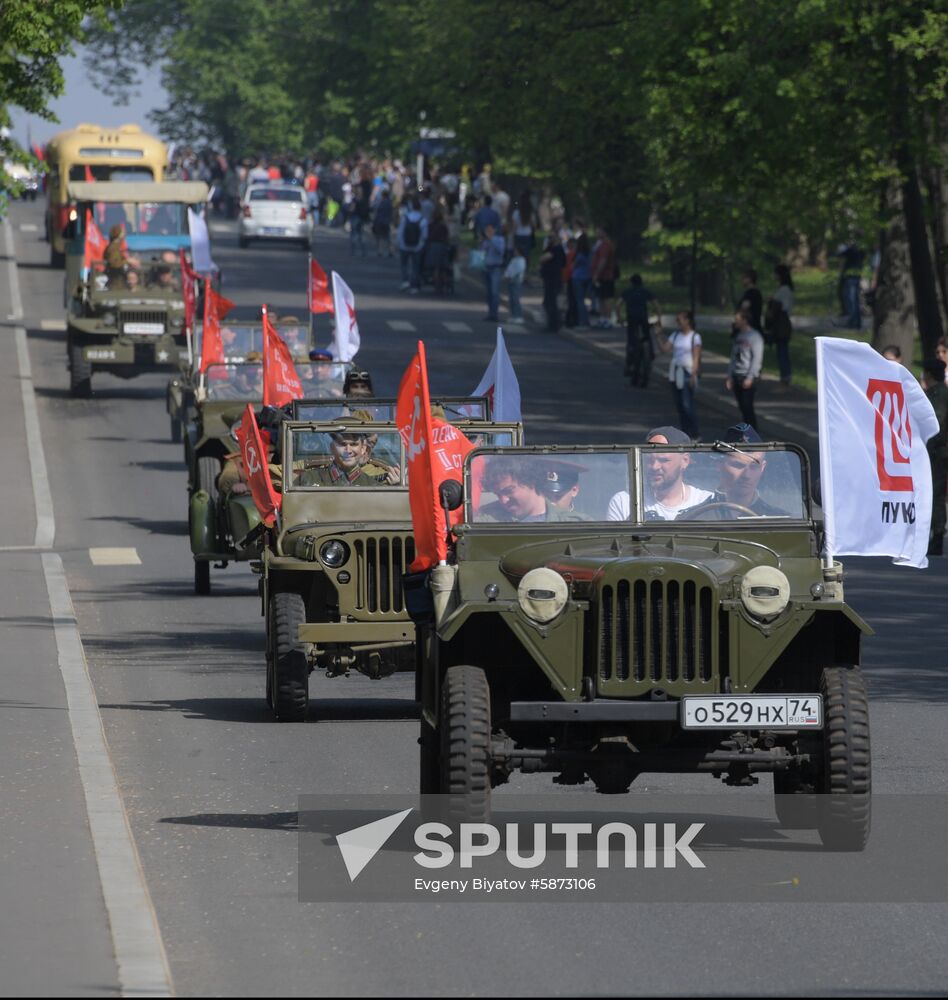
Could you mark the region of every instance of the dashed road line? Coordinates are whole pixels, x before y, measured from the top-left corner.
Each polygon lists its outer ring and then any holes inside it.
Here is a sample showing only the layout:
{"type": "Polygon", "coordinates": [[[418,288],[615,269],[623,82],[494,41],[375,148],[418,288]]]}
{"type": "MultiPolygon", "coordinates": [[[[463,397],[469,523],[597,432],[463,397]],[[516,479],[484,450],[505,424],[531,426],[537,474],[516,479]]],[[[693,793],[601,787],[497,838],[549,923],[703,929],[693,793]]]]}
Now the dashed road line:
{"type": "Polygon", "coordinates": [[[405,320],[388,320],[387,324],[391,330],[398,332],[416,332],[417,328],[413,322],[405,320]]]}
{"type": "Polygon", "coordinates": [[[29,223],[22,223],[18,226],[21,232],[35,232],[39,231],[39,226],[35,224],[29,223]]]}
{"type": "Polygon", "coordinates": [[[90,559],[94,566],[113,566],[142,565],[141,560],[135,547],[94,547],[89,549],[90,559]]]}
{"type": "Polygon", "coordinates": [[[443,325],[450,333],[472,333],[473,331],[471,326],[467,323],[459,321],[443,321],[443,325]]]}
{"type": "Polygon", "coordinates": [[[40,329],[46,331],[66,331],[66,323],[65,319],[44,319],[40,321],[40,329]]]}

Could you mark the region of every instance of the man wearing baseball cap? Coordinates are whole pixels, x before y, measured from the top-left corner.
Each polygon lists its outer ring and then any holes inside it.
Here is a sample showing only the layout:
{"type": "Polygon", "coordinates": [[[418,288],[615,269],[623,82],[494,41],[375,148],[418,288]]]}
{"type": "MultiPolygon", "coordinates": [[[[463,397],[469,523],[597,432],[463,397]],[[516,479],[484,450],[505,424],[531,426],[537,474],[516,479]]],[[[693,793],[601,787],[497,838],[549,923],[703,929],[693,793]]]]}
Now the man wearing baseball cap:
{"type": "MultiPolygon", "coordinates": [[[[645,519],[673,520],[682,512],[705,502],[712,497],[712,493],[684,482],[684,474],[691,461],[691,455],[686,452],[669,452],[651,451],[642,455],[642,463],[645,473],[646,486],[645,495],[645,519]]],[[[681,429],[671,426],[662,426],[650,430],[646,436],[646,444],[692,444],[690,437],[681,429]]],[[[630,519],[630,499],[628,491],[620,491],[613,496],[608,506],[607,519],[616,521],[630,519]]]]}

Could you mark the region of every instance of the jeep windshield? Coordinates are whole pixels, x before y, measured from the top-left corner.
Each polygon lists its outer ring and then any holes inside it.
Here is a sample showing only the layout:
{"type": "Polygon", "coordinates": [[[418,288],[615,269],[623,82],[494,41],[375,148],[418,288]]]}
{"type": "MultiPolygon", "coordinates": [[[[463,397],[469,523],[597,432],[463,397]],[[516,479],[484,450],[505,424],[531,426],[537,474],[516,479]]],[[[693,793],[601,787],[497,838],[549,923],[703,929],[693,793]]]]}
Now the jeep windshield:
{"type": "MultiPolygon", "coordinates": [[[[306,399],[297,401],[294,407],[294,419],[311,421],[330,420],[360,411],[371,414],[371,419],[382,422],[395,421],[396,402],[395,398],[384,398],[368,397],[364,398],[350,397],[345,402],[313,401],[306,399]]],[[[446,421],[485,421],[489,419],[486,399],[477,397],[467,398],[434,397],[432,401],[432,408],[441,407],[446,421]]]]}
{"type": "MultiPolygon", "coordinates": [[[[225,321],[221,325],[221,339],[225,358],[243,362],[251,352],[262,352],[262,324],[259,322],[225,321]]],[[[308,357],[308,330],[305,325],[294,323],[274,324],[278,334],[287,345],[294,358],[308,357]]],[[[195,331],[195,354],[200,355],[202,340],[202,326],[195,331]]]]}
{"type": "Polygon", "coordinates": [[[95,202],[91,206],[93,218],[100,231],[107,237],[110,229],[115,224],[123,227],[124,235],[165,236],[188,236],[186,206],[178,203],[95,202]]]}
{"type": "Polygon", "coordinates": [[[331,428],[292,427],[287,437],[288,451],[284,458],[284,488],[296,489],[321,488],[388,488],[404,486],[402,451],[399,435],[393,426],[339,422],[331,428]]]}
{"type": "Polygon", "coordinates": [[[763,521],[805,520],[809,516],[803,460],[798,451],[778,445],[756,446],[715,445],[585,449],[476,451],[469,456],[467,478],[467,519],[469,523],[634,522],[674,521],[678,523],[725,520],[759,525],[763,521]]]}

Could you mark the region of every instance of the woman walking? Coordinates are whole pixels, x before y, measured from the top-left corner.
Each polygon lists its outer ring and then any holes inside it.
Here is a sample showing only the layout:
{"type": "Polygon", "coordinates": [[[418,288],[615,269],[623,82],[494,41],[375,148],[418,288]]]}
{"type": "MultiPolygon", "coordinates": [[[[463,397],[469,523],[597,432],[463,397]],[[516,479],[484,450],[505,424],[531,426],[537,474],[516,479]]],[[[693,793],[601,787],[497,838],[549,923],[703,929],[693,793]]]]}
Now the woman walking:
{"type": "Polygon", "coordinates": [[[701,336],[695,331],[693,313],[688,310],[677,313],[678,328],[667,338],[661,337],[660,346],[663,353],[671,353],[668,374],[668,379],[674,393],[681,429],[693,439],[697,439],[700,435],[696,410],[696,396],[699,376],[702,345],[701,336]]]}
{"type": "Polygon", "coordinates": [[[571,281],[575,297],[577,313],[577,329],[589,329],[589,317],[586,304],[586,299],[591,286],[591,256],[589,242],[584,232],[577,239],[575,256],[573,263],[571,281]]]}
{"type": "Polygon", "coordinates": [[[765,329],[771,342],[775,344],[781,383],[787,387],[791,384],[792,373],[789,344],[792,333],[792,325],[790,317],[794,302],[794,288],[789,267],[783,264],[777,264],[774,269],[774,275],[778,283],[778,287],[767,306],[765,318],[765,329]]]}

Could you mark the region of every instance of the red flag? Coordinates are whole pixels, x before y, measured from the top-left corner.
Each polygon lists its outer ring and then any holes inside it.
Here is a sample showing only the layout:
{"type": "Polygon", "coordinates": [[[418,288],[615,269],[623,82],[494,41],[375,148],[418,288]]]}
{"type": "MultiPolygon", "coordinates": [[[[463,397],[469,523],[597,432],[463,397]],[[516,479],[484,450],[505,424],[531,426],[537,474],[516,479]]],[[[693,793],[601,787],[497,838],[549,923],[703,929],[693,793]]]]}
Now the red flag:
{"type": "Polygon", "coordinates": [[[101,260],[108,243],[93,218],[91,211],[87,210],[86,217],[84,248],[84,267],[89,270],[93,261],[101,260]]]}
{"type": "MultiPolygon", "coordinates": [[[[461,482],[464,458],[474,445],[456,428],[444,421],[431,417],[424,344],[419,340],[417,352],[400,383],[396,411],[396,422],[405,445],[409,488],[409,497],[416,551],[416,558],[409,568],[413,571],[425,570],[447,559],[447,546],[445,517],[439,496],[439,486],[446,478],[461,482]]],[[[451,515],[451,524],[460,520],[463,513],[459,510],[451,515]]]]}
{"type": "Polygon", "coordinates": [[[266,306],[262,306],[263,328],[263,404],[280,408],[287,403],[304,396],[304,392],[296,371],[294,363],[288,347],[270,323],[266,306]]]}
{"type": "Polygon", "coordinates": [[[317,261],[311,257],[310,261],[309,284],[309,300],[311,313],[317,314],[334,312],[333,298],[330,290],[328,277],[317,261]]]}
{"type": "Polygon", "coordinates": [[[281,506],[282,497],[274,488],[270,478],[267,447],[262,438],[251,404],[248,403],[236,433],[237,439],[240,445],[243,464],[254,502],[265,524],[272,525],[281,506]]]}
{"type": "Polygon", "coordinates": [[[218,294],[211,286],[210,279],[205,279],[204,320],[202,338],[201,361],[200,371],[204,372],[210,364],[221,364],[226,361],[221,334],[220,322],[235,305],[232,301],[218,294]]]}
{"type": "Polygon", "coordinates": [[[85,166],[85,178],[86,182],[90,182],[95,181],[90,167],[87,163],[85,166]]]}

